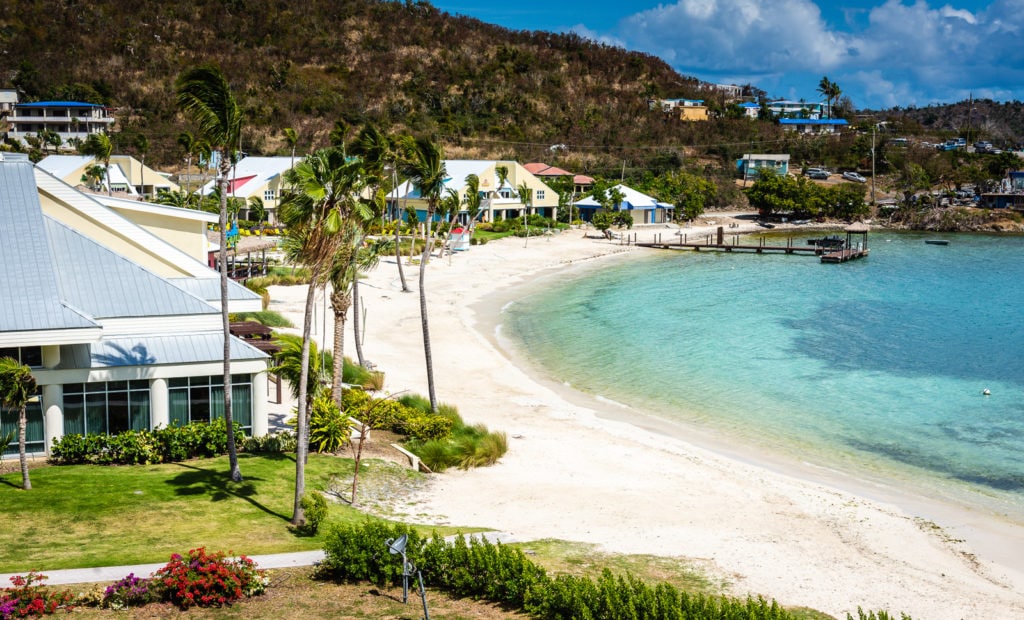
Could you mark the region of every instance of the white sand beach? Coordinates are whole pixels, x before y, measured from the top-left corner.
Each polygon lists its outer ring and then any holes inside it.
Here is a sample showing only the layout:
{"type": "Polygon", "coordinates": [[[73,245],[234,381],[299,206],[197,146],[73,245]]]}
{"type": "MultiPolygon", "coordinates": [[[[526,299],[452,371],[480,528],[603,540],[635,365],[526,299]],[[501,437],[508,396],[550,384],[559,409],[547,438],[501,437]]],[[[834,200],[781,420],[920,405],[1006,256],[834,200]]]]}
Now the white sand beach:
{"type": "MultiPolygon", "coordinates": [[[[465,420],[508,433],[509,452],[496,466],[437,474],[405,511],[419,522],[491,528],[510,533],[518,540],[554,538],[594,543],[606,551],[688,557],[715,579],[727,582],[729,595],[763,594],[785,605],[812,607],[842,618],[858,609],[904,612],[919,620],[974,618],[1024,619],[1024,527],[997,518],[848,479],[841,474],[751,454],[731,455],[728,444],[666,424],[636,424],[644,412],[630,412],[546,381],[502,345],[495,333],[503,303],[515,298],[515,288],[540,276],[630,259],[646,250],[585,236],[578,230],[528,240],[508,238],[429,262],[426,279],[433,363],[439,401],[455,404],[465,420]]],[[[418,266],[403,266],[412,293],[402,293],[393,258],[384,262],[359,286],[366,310],[364,355],[386,373],[386,391],[427,393],[417,288],[418,266]]],[[[271,307],[300,325],[304,287],[271,287],[271,307]]],[[[660,231],[668,239],[676,229],[639,229],[641,241],[660,231]]],[[[354,357],[351,328],[347,328],[345,354],[354,357]]],[[[749,231],[753,224],[742,224],[727,234],[749,231]]],[[[705,229],[692,228],[687,234],[702,235],[705,229]]]]}

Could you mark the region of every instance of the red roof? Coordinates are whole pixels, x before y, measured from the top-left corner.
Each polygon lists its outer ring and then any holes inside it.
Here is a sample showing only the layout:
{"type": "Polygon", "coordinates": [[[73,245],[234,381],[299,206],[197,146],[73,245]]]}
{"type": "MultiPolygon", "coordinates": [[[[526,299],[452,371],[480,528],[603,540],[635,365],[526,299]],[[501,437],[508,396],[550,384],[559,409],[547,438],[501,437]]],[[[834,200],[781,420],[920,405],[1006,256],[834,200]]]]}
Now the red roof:
{"type": "Polygon", "coordinates": [[[236,191],[246,183],[256,177],[258,175],[250,175],[252,176],[243,177],[229,180],[227,188],[227,193],[232,193],[236,191]]]}
{"type": "Polygon", "coordinates": [[[579,185],[587,185],[592,184],[596,181],[593,178],[585,175],[574,175],[573,180],[574,184],[579,185]]]}
{"type": "Polygon", "coordinates": [[[524,165],[524,168],[531,173],[537,176],[551,177],[572,176],[571,172],[539,162],[534,163],[529,163],[524,165]]]}

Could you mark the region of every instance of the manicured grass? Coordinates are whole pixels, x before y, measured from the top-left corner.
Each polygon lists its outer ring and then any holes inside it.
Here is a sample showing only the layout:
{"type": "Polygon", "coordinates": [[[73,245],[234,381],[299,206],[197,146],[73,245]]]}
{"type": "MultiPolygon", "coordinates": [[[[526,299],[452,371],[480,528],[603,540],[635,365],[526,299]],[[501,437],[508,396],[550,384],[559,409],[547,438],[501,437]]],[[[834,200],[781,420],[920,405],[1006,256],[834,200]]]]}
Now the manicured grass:
{"type": "MultiPolygon", "coordinates": [[[[8,468],[0,478],[0,503],[3,525],[0,529],[0,573],[81,567],[166,562],[170,555],[205,545],[209,550],[251,555],[317,549],[322,545],[318,537],[300,537],[289,529],[294,493],[294,455],[241,455],[239,462],[245,481],[233,484],[228,477],[227,457],[148,466],[47,466],[31,470],[33,490],[20,490],[20,473],[8,468]]],[[[352,480],[352,460],[313,454],[308,460],[306,479],[307,489],[326,489],[352,480]]],[[[331,502],[328,523],[365,519],[365,514],[341,502],[331,502]]],[[[370,460],[360,476],[360,483],[372,489],[375,470],[388,471],[398,466],[370,460]]]]}

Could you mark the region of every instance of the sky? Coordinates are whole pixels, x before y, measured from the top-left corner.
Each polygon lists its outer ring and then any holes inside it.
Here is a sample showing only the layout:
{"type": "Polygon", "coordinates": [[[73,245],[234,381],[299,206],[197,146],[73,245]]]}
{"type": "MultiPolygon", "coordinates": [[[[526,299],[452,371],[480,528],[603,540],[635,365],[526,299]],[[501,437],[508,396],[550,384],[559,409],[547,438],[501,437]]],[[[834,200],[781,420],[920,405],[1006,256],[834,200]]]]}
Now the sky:
{"type": "Polygon", "coordinates": [[[823,76],[836,83],[857,109],[884,109],[894,107],[920,107],[982,98],[1000,101],[1024,100],[1024,0],[768,0],[678,0],[659,3],[649,0],[431,0],[438,9],[518,30],[570,31],[594,40],[658,56],[680,73],[713,83],[752,84],[774,98],[821,101],[816,89],[823,76]]]}

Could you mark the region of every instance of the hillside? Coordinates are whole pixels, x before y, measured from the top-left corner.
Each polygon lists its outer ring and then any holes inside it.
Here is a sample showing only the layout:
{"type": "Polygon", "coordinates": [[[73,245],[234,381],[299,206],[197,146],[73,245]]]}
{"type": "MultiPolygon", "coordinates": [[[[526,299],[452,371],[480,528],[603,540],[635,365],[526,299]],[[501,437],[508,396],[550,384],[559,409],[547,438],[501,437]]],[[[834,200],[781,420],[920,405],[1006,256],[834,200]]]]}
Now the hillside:
{"type": "Polygon", "coordinates": [[[922,108],[898,108],[877,113],[880,118],[887,120],[893,125],[894,130],[904,135],[928,135],[961,136],[973,141],[988,140],[1003,148],[1018,146],[1024,138],[1024,104],[1018,101],[1008,102],[998,102],[988,99],[962,101],[954,104],[929,106],[922,108]]]}
{"type": "Polygon", "coordinates": [[[42,0],[30,3],[0,2],[0,76],[21,90],[25,99],[78,99],[107,104],[115,108],[121,149],[130,150],[137,132],[149,139],[151,159],[166,163],[181,159],[175,141],[183,126],[173,104],[173,80],[186,67],[211,61],[223,68],[248,116],[242,148],[253,153],[283,152],[280,130],[290,126],[300,133],[300,149],[326,144],[337,122],[344,131],[370,120],[391,131],[408,130],[437,137],[464,154],[542,156],[550,144],[588,145],[592,151],[622,151],[616,145],[699,144],[691,129],[647,109],[648,96],[700,97],[715,105],[714,93],[699,91],[699,81],[679,75],[660,59],[591,42],[572,34],[514,31],[442,12],[427,3],[374,0],[311,0],[300,5],[279,0],[197,0],[185,4],[145,0],[42,0]]]}

